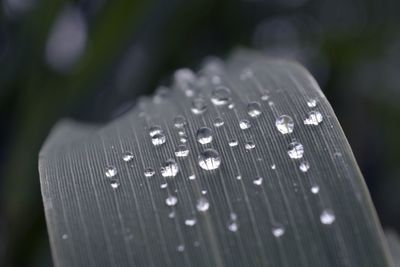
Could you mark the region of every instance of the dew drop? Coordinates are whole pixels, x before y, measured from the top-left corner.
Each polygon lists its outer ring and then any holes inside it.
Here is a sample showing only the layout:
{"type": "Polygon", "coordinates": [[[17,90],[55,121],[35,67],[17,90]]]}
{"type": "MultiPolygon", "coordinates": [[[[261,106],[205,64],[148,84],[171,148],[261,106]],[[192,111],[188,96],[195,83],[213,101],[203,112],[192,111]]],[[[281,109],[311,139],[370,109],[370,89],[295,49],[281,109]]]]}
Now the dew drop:
{"type": "Polygon", "coordinates": [[[224,122],[222,118],[220,117],[216,117],[213,123],[213,125],[216,127],[220,127],[224,125],[224,122]]]}
{"type": "Polygon", "coordinates": [[[200,192],[204,195],[207,194],[207,190],[203,190],[200,192]]]}
{"type": "Polygon", "coordinates": [[[250,150],[254,149],[255,147],[255,143],[252,141],[247,141],[245,144],[245,149],[250,150]]]}
{"type": "Polygon", "coordinates": [[[153,145],[155,146],[159,146],[165,143],[166,142],[166,138],[164,134],[162,133],[158,133],[154,135],[153,135],[151,139],[153,145]]]}
{"type": "Polygon", "coordinates": [[[325,210],[321,213],[320,218],[321,223],[328,225],[332,224],[335,220],[335,216],[332,210],[327,210],[329,209],[325,210]]]}
{"type": "Polygon", "coordinates": [[[300,163],[299,168],[302,172],[307,172],[309,170],[310,166],[310,165],[308,161],[304,161],[300,163]]]}
{"type": "Polygon", "coordinates": [[[202,197],[200,197],[197,201],[196,207],[198,211],[203,212],[207,211],[208,210],[210,205],[208,200],[206,198],[202,197]]]}
{"type": "Polygon", "coordinates": [[[302,144],[296,141],[295,141],[291,143],[290,143],[288,147],[288,151],[287,152],[290,158],[295,159],[299,159],[303,157],[304,152],[304,148],[302,144]]]}
{"type": "Polygon", "coordinates": [[[259,102],[249,102],[247,106],[247,113],[252,117],[257,117],[262,114],[261,107],[261,106],[259,102]]]}
{"type": "Polygon", "coordinates": [[[238,145],[238,141],[236,139],[232,139],[228,141],[228,143],[230,147],[234,147],[238,145]]]}
{"type": "Polygon", "coordinates": [[[281,226],[277,227],[274,227],[272,230],[273,235],[276,237],[280,237],[285,233],[285,229],[281,226]]]}
{"type": "Polygon", "coordinates": [[[221,162],[221,158],[219,154],[216,150],[212,149],[207,149],[202,152],[201,153],[198,158],[198,162],[200,167],[205,170],[214,170],[218,168],[220,166],[221,162]]]}
{"type": "Polygon", "coordinates": [[[257,177],[254,181],[253,179],[253,184],[258,185],[262,185],[263,179],[262,177],[257,177]]]}
{"type": "Polygon", "coordinates": [[[193,100],[191,108],[192,113],[196,115],[202,114],[203,113],[207,110],[207,106],[203,99],[199,98],[194,100],[193,100]]]}
{"type": "Polygon", "coordinates": [[[271,167],[272,170],[275,170],[276,169],[276,165],[274,164],[272,164],[271,167]]]}
{"type": "Polygon", "coordinates": [[[161,175],[164,177],[174,177],[178,174],[179,170],[179,166],[178,165],[174,159],[168,159],[161,167],[161,175]]]}
{"type": "Polygon", "coordinates": [[[240,119],[239,125],[242,130],[249,129],[251,126],[250,120],[249,122],[247,119],[242,119],[241,121],[240,119]]]}
{"type": "Polygon", "coordinates": [[[211,102],[215,105],[219,106],[228,104],[230,100],[230,89],[224,86],[217,86],[213,91],[211,95],[211,102]]]}
{"type": "Polygon", "coordinates": [[[185,144],[181,144],[177,146],[175,150],[175,156],[178,157],[184,157],[188,156],[189,152],[189,150],[185,144]]]}
{"type": "Polygon", "coordinates": [[[175,117],[173,121],[174,125],[174,127],[178,128],[182,128],[186,125],[186,121],[185,117],[184,117],[180,115],[179,115],[175,117]]]}
{"type": "Polygon", "coordinates": [[[166,183],[162,183],[160,186],[161,189],[164,189],[168,187],[168,184],[166,183]]]}
{"type": "Polygon", "coordinates": [[[190,181],[191,180],[195,180],[196,178],[196,176],[197,175],[193,174],[188,177],[190,181]]]}
{"type": "Polygon", "coordinates": [[[283,134],[288,134],[293,132],[294,126],[294,122],[292,118],[290,116],[286,115],[280,115],[276,120],[275,124],[279,132],[280,132],[283,134]]]}
{"type": "Polygon", "coordinates": [[[313,185],[311,188],[311,192],[314,194],[318,194],[320,189],[318,185],[313,185]]]}
{"type": "Polygon", "coordinates": [[[133,160],[134,156],[132,152],[128,151],[124,153],[122,157],[122,159],[126,162],[133,160]]]}
{"type": "Polygon", "coordinates": [[[146,177],[151,177],[155,175],[155,173],[154,169],[150,168],[146,168],[144,171],[145,178],[146,177]]]}
{"type": "Polygon", "coordinates": [[[149,130],[149,135],[152,137],[156,135],[157,134],[162,134],[163,132],[162,128],[160,127],[162,126],[154,125],[150,127],[149,130]]]}
{"type": "Polygon", "coordinates": [[[310,111],[307,116],[307,118],[302,122],[306,125],[316,125],[320,124],[323,120],[323,118],[322,114],[318,111],[310,111]]]}
{"type": "Polygon", "coordinates": [[[191,219],[186,219],[185,221],[185,225],[188,226],[192,227],[193,226],[195,225],[197,221],[196,220],[195,218],[189,218],[191,219]]]}
{"type": "Polygon", "coordinates": [[[198,129],[196,135],[197,141],[201,144],[207,144],[211,142],[213,138],[212,131],[209,127],[202,127],[198,129]]]}
{"type": "Polygon", "coordinates": [[[236,178],[237,180],[241,180],[242,178],[242,176],[241,175],[237,175],[236,178]]]}
{"type": "Polygon", "coordinates": [[[120,185],[119,181],[116,179],[112,179],[110,182],[110,184],[113,189],[117,189],[120,185]]]}
{"type": "Polygon", "coordinates": [[[115,166],[110,166],[112,165],[108,166],[107,165],[105,172],[106,177],[110,178],[114,177],[117,173],[117,170],[115,166]]]}
{"type": "Polygon", "coordinates": [[[165,202],[167,206],[175,206],[177,204],[178,200],[176,196],[170,196],[166,198],[165,202]]]}
{"type": "Polygon", "coordinates": [[[307,102],[308,107],[312,108],[315,107],[316,107],[317,103],[318,102],[314,99],[309,99],[307,102]]]}

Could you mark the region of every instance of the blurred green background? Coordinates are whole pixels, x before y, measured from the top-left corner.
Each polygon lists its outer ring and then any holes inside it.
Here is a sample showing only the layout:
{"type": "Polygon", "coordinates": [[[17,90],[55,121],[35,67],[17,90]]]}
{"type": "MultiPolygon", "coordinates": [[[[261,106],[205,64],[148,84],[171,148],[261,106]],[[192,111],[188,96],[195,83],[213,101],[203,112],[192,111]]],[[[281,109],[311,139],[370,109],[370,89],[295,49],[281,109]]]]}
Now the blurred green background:
{"type": "Polygon", "coordinates": [[[38,152],[52,125],[59,119],[66,116],[90,122],[103,123],[113,119],[132,107],[139,95],[152,93],[159,84],[169,84],[169,75],[177,68],[184,67],[196,68],[206,56],[226,57],[235,48],[239,46],[257,49],[271,56],[298,60],[312,72],[333,106],[349,140],[366,180],[384,228],[400,231],[400,103],[400,1],[394,0],[225,0],[158,0],[80,0],[73,1],[53,0],[1,0],[0,35],[0,117],[2,121],[0,135],[0,266],[52,266],[40,192],[37,166],[38,152]]]}

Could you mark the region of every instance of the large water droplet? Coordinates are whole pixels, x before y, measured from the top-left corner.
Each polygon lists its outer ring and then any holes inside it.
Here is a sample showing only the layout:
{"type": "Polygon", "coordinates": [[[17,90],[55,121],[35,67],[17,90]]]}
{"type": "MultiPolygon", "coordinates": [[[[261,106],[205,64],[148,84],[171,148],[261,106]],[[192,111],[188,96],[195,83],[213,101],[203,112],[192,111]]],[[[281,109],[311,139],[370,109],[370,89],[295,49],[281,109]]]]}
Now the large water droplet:
{"type": "Polygon", "coordinates": [[[150,127],[149,130],[149,135],[152,137],[156,135],[157,134],[162,134],[163,132],[162,128],[160,127],[162,126],[154,125],[150,127]]]}
{"type": "Polygon", "coordinates": [[[307,102],[308,107],[312,108],[315,107],[316,107],[317,103],[316,99],[309,99],[307,102]]]}
{"type": "Polygon", "coordinates": [[[242,130],[249,129],[251,126],[250,120],[249,122],[247,119],[243,119],[239,121],[239,125],[242,130]]]}
{"type": "Polygon", "coordinates": [[[225,105],[229,103],[230,99],[230,91],[227,87],[221,86],[219,86],[213,90],[211,97],[211,102],[215,105],[219,106],[220,105],[225,105]]]}
{"type": "Polygon", "coordinates": [[[186,226],[190,226],[191,227],[195,225],[197,221],[196,222],[196,218],[190,218],[185,220],[185,224],[186,226]]]}
{"type": "Polygon", "coordinates": [[[179,115],[175,117],[173,123],[174,121],[174,127],[178,128],[182,128],[186,125],[186,121],[185,117],[184,117],[180,115],[179,115]]]}
{"type": "Polygon", "coordinates": [[[184,157],[188,156],[189,152],[189,150],[185,144],[181,144],[177,146],[175,150],[175,156],[178,157],[184,157]]]}
{"type": "Polygon", "coordinates": [[[303,121],[305,125],[317,125],[321,123],[323,119],[323,117],[321,113],[317,111],[310,111],[307,116],[307,118],[303,121]]]}
{"type": "Polygon", "coordinates": [[[307,172],[310,167],[310,165],[308,161],[304,161],[300,163],[299,168],[302,172],[307,172]]]}
{"type": "Polygon", "coordinates": [[[207,106],[203,99],[199,98],[194,100],[193,100],[191,108],[192,113],[196,115],[202,114],[203,113],[207,110],[207,106]]]}
{"type": "Polygon", "coordinates": [[[328,210],[325,210],[321,213],[320,218],[321,223],[328,225],[332,224],[335,220],[335,216],[332,210],[326,209],[328,210]]]}
{"type": "Polygon", "coordinates": [[[175,160],[173,159],[168,159],[161,167],[161,175],[164,177],[175,177],[179,171],[179,167],[175,160]]]}
{"type": "Polygon", "coordinates": [[[155,146],[159,146],[165,143],[166,141],[166,136],[162,133],[158,133],[154,135],[151,138],[152,144],[155,146]]]}
{"type": "Polygon", "coordinates": [[[122,159],[126,162],[133,160],[134,156],[132,152],[128,151],[124,153],[122,157],[122,159]]]}
{"type": "Polygon", "coordinates": [[[144,171],[145,178],[146,177],[151,177],[155,175],[155,173],[154,169],[150,168],[146,168],[144,171]]]}
{"type": "Polygon", "coordinates": [[[304,152],[304,148],[302,144],[296,141],[289,143],[287,154],[288,152],[289,157],[293,159],[299,159],[303,157],[304,152]]]}
{"type": "Polygon", "coordinates": [[[284,227],[280,226],[272,228],[272,232],[275,237],[281,237],[285,232],[285,231],[284,227]]]}
{"type": "Polygon", "coordinates": [[[165,202],[167,206],[175,206],[177,204],[178,200],[176,196],[170,196],[166,198],[165,202]]]}
{"type": "Polygon", "coordinates": [[[215,118],[213,125],[216,127],[222,127],[220,126],[224,125],[224,122],[222,118],[220,117],[216,117],[218,118],[215,118]]]}
{"type": "Polygon", "coordinates": [[[200,197],[197,201],[196,206],[197,210],[201,212],[204,212],[208,210],[210,205],[209,201],[204,197],[200,197]]]}
{"type": "Polygon", "coordinates": [[[211,142],[213,137],[212,132],[212,130],[208,127],[202,127],[198,129],[196,135],[197,141],[201,144],[206,144],[211,142]]]}
{"type": "Polygon", "coordinates": [[[261,106],[259,102],[249,102],[247,106],[247,111],[249,115],[249,116],[253,117],[257,117],[262,114],[261,107],[261,106]]]}
{"type": "Polygon", "coordinates": [[[115,166],[109,165],[111,166],[107,166],[105,172],[106,177],[110,178],[114,177],[117,173],[117,170],[115,166]]]}
{"type": "Polygon", "coordinates": [[[286,115],[280,115],[276,120],[275,124],[279,132],[280,132],[283,134],[288,134],[293,132],[294,126],[294,122],[292,118],[290,116],[286,115]]]}
{"type": "Polygon", "coordinates": [[[200,167],[205,170],[212,170],[216,169],[220,166],[221,162],[221,158],[219,154],[216,150],[212,149],[207,149],[202,152],[201,153],[198,158],[198,162],[200,167]]]}

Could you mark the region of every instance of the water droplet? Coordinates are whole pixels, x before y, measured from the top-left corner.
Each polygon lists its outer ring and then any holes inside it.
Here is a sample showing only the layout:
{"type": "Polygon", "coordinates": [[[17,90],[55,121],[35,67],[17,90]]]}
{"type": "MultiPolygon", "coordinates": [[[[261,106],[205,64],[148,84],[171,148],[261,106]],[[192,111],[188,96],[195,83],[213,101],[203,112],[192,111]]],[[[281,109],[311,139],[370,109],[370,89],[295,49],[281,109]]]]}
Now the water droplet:
{"type": "Polygon", "coordinates": [[[132,152],[128,151],[124,153],[122,159],[126,162],[133,160],[134,156],[132,152]]]}
{"type": "Polygon", "coordinates": [[[178,200],[176,196],[170,196],[166,198],[165,202],[167,206],[175,206],[177,204],[178,200]]]}
{"type": "Polygon", "coordinates": [[[198,158],[198,162],[200,167],[205,170],[214,170],[218,168],[220,166],[221,162],[221,158],[219,154],[216,150],[212,149],[207,149],[202,152],[201,153],[198,158]]]}
{"type": "Polygon", "coordinates": [[[242,130],[249,129],[251,126],[250,120],[249,122],[247,119],[242,119],[241,121],[240,119],[239,125],[242,130]]]}
{"type": "Polygon", "coordinates": [[[180,135],[179,141],[182,143],[186,143],[188,138],[186,134],[181,136],[180,135]]]}
{"type": "Polygon", "coordinates": [[[320,189],[318,185],[313,185],[311,188],[311,192],[314,194],[318,194],[320,189]]]}
{"type": "Polygon", "coordinates": [[[191,219],[186,219],[185,221],[185,225],[188,226],[192,227],[193,226],[195,225],[197,221],[196,220],[195,218],[189,218],[191,219]]]}
{"type": "Polygon", "coordinates": [[[175,218],[176,213],[175,212],[174,210],[172,211],[168,214],[169,219],[170,218],[171,219],[175,218]]]}
{"type": "Polygon", "coordinates": [[[206,198],[202,197],[200,197],[197,201],[196,207],[198,211],[203,212],[207,211],[208,210],[210,205],[208,200],[206,198]]]}
{"type": "Polygon", "coordinates": [[[153,135],[151,139],[153,145],[155,146],[159,146],[165,143],[166,142],[166,138],[164,134],[162,133],[158,133],[154,135],[153,135]]]}
{"type": "Polygon", "coordinates": [[[310,111],[307,116],[307,118],[302,122],[306,125],[316,125],[320,124],[323,120],[323,117],[321,113],[317,111],[310,111]]]}
{"type": "Polygon", "coordinates": [[[67,234],[63,234],[62,237],[63,241],[64,240],[68,239],[68,235],[67,234]]]}
{"type": "Polygon", "coordinates": [[[168,187],[168,184],[166,183],[162,183],[160,186],[161,189],[164,189],[168,187]]]}
{"type": "Polygon", "coordinates": [[[266,93],[265,93],[261,96],[261,100],[264,101],[268,101],[269,99],[269,95],[266,93]]]}
{"type": "Polygon", "coordinates": [[[238,141],[236,139],[232,139],[228,141],[228,143],[230,147],[234,147],[238,145],[238,141]]]}
{"type": "Polygon", "coordinates": [[[195,180],[196,178],[195,174],[193,174],[188,177],[190,181],[191,180],[195,180]]]}
{"type": "Polygon", "coordinates": [[[245,149],[250,150],[254,149],[255,147],[255,143],[252,141],[247,141],[245,144],[245,149]]]}
{"type": "Polygon", "coordinates": [[[117,170],[115,166],[110,166],[112,165],[108,166],[107,165],[105,172],[106,177],[110,178],[114,177],[117,173],[117,170]]]}
{"type": "Polygon", "coordinates": [[[318,102],[314,99],[309,99],[307,102],[308,107],[312,108],[315,107],[316,107],[317,103],[318,102]]]}
{"type": "Polygon", "coordinates": [[[215,118],[213,125],[216,127],[222,127],[220,126],[224,125],[224,122],[222,118],[220,117],[216,117],[218,118],[215,118]]]}
{"type": "Polygon", "coordinates": [[[209,127],[202,127],[198,129],[196,135],[197,141],[201,144],[206,144],[211,142],[213,138],[212,131],[209,127]]]}
{"type": "Polygon", "coordinates": [[[272,164],[271,167],[272,170],[275,170],[276,169],[276,165],[274,164],[272,164]]]}
{"type": "Polygon", "coordinates": [[[321,213],[320,218],[321,223],[328,225],[332,224],[335,220],[335,216],[332,210],[327,210],[329,209],[325,210],[321,213]]]}
{"type": "Polygon", "coordinates": [[[302,172],[307,172],[310,167],[310,165],[308,161],[304,161],[300,163],[299,168],[302,172]]]}
{"type": "Polygon", "coordinates": [[[179,130],[178,133],[179,136],[183,136],[187,134],[186,133],[184,130],[179,130]]]}
{"type": "Polygon", "coordinates": [[[150,127],[149,130],[149,135],[152,137],[156,135],[157,134],[162,134],[163,132],[162,128],[160,127],[162,126],[154,125],[150,127]]]}
{"type": "Polygon", "coordinates": [[[228,106],[229,109],[233,109],[235,106],[235,104],[234,103],[230,103],[228,106]]]}
{"type": "Polygon", "coordinates": [[[223,105],[227,105],[230,100],[230,89],[224,86],[218,86],[218,87],[214,89],[211,95],[211,101],[213,104],[218,106],[223,105]]]}
{"type": "Polygon", "coordinates": [[[185,246],[182,244],[177,246],[177,251],[179,252],[183,252],[185,250],[185,246]]]}
{"type": "Polygon", "coordinates": [[[207,194],[207,190],[203,190],[200,192],[204,195],[207,194]]]}
{"type": "Polygon", "coordinates": [[[151,177],[155,175],[155,173],[154,169],[150,168],[146,168],[144,171],[145,178],[146,177],[151,177]]]}
{"type": "Polygon", "coordinates": [[[161,167],[161,175],[164,177],[175,177],[179,171],[179,167],[175,160],[173,159],[168,159],[161,167]]]}
{"type": "Polygon", "coordinates": [[[112,179],[110,182],[110,184],[113,189],[117,189],[120,185],[119,181],[116,179],[112,179]]]}
{"type": "Polygon", "coordinates": [[[207,110],[207,106],[203,99],[199,98],[194,100],[193,99],[191,110],[193,114],[198,115],[203,113],[207,110]]]}
{"type": "Polygon", "coordinates": [[[181,144],[177,146],[175,150],[175,156],[178,157],[184,157],[188,156],[189,152],[189,150],[186,145],[182,144],[181,144]]]}
{"type": "Polygon", "coordinates": [[[241,180],[242,178],[242,176],[241,175],[237,175],[236,178],[237,180],[241,180]]]}
{"type": "Polygon", "coordinates": [[[295,159],[299,159],[303,157],[304,152],[304,148],[302,144],[296,141],[295,141],[291,143],[290,143],[288,147],[288,151],[287,151],[290,158],[295,159]]]}
{"type": "Polygon", "coordinates": [[[263,179],[262,177],[257,177],[254,181],[253,179],[253,183],[256,185],[262,185],[263,179]]]}
{"type": "Polygon", "coordinates": [[[285,231],[284,227],[280,226],[278,227],[276,227],[272,228],[272,232],[275,237],[281,237],[285,232],[285,231]]]}
{"type": "Polygon", "coordinates": [[[180,115],[179,115],[175,117],[173,123],[174,123],[174,127],[178,128],[182,128],[186,125],[186,121],[185,117],[184,117],[180,115]]]}
{"type": "Polygon", "coordinates": [[[286,115],[280,115],[276,120],[275,124],[279,132],[280,132],[283,134],[288,134],[293,132],[294,126],[294,122],[292,118],[290,116],[286,115]]]}
{"type": "Polygon", "coordinates": [[[239,226],[237,222],[237,216],[234,212],[230,213],[230,219],[228,220],[227,227],[229,231],[233,232],[237,232],[239,228],[239,226]]]}
{"type": "Polygon", "coordinates": [[[247,106],[247,111],[249,115],[249,116],[253,117],[257,117],[262,114],[261,107],[261,106],[259,102],[249,102],[247,106]]]}

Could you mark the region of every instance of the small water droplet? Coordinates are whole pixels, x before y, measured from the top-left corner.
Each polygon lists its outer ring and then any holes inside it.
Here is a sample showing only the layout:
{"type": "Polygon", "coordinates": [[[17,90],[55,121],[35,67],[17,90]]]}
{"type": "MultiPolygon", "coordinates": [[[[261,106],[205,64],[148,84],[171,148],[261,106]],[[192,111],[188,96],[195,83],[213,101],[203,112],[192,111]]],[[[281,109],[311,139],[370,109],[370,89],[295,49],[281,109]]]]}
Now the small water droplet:
{"type": "Polygon", "coordinates": [[[162,183],[160,186],[161,189],[164,189],[168,187],[168,184],[166,183],[162,183]]]}
{"type": "Polygon", "coordinates": [[[182,143],[186,143],[188,139],[187,135],[185,134],[181,136],[180,135],[179,141],[182,143]]]}
{"type": "Polygon", "coordinates": [[[150,127],[149,130],[149,135],[152,137],[157,134],[159,134],[163,133],[163,131],[161,127],[162,126],[154,125],[150,127]]]}
{"type": "Polygon", "coordinates": [[[262,177],[257,177],[254,181],[253,179],[253,183],[256,185],[262,185],[263,179],[262,177]]]}
{"type": "Polygon", "coordinates": [[[311,188],[311,192],[314,194],[318,194],[320,189],[318,185],[313,185],[311,188]]]}
{"type": "Polygon", "coordinates": [[[128,151],[126,151],[123,155],[122,159],[126,162],[133,160],[134,156],[132,152],[128,151]]]}
{"type": "Polygon", "coordinates": [[[216,85],[220,84],[221,82],[221,77],[220,77],[216,75],[215,75],[211,77],[211,82],[216,85]]]}
{"type": "Polygon", "coordinates": [[[220,117],[216,117],[218,118],[215,118],[213,125],[216,127],[222,127],[220,126],[224,125],[224,122],[222,118],[220,117]]]}
{"type": "Polygon", "coordinates": [[[316,99],[309,99],[307,102],[308,107],[312,108],[315,107],[316,107],[317,103],[316,99]]]}
{"type": "Polygon", "coordinates": [[[191,180],[195,180],[196,178],[196,176],[197,175],[193,174],[188,177],[190,181],[191,180]]]}
{"type": "Polygon", "coordinates": [[[115,166],[110,166],[112,165],[108,166],[107,165],[105,172],[106,177],[110,178],[114,177],[117,173],[117,170],[115,166]]]}
{"type": "Polygon", "coordinates": [[[230,147],[234,147],[238,145],[238,141],[236,139],[232,139],[228,141],[228,143],[230,147]]]}
{"type": "Polygon", "coordinates": [[[151,177],[155,175],[155,173],[154,169],[150,168],[146,168],[144,171],[145,178],[146,177],[151,177]]]}
{"type": "Polygon", "coordinates": [[[176,213],[175,212],[174,210],[172,211],[168,214],[169,219],[170,218],[171,219],[175,218],[176,213]]]}
{"type": "Polygon", "coordinates": [[[276,165],[274,164],[272,164],[271,167],[272,170],[275,170],[276,169],[276,165]]]}
{"type": "Polygon", "coordinates": [[[219,154],[216,150],[212,149],[207,149],[202,152],[201,153],[198,158],[198,162],[200,167],[205,170],[214,170],[218,168],[220,166],[221,162],[221,158],[219,154]]]}
{"type": "Polygon", "coordinates": [[[175,206],[177,204],[178,200],[176,196],[170,196],[166,198],[165,202],[167,206],[175,206]]]}
{"type": "Polygon", "coordinates": [[[326,209],[328,210],[325,210],[321,213],[320,218],[321,223],[328,225],[332,224],[335,220],[335,216],[332,210],[326,209]]]}
{"type": "Polygon", "coordinates": [[[67,234],[63,234],[62,237],[63,241],[64,240],[68,239],[68,235],[67,234]]]}
{"type": "Polygon", "coordinates": [[[158,133],[154,135],[153,135],[151,139],[153,145],[155,146],[159,146],[165,143],[166,142],[166,138],[164,134],[162,133],[158,133]]]}
{"type": "Polygon", "coordinates": [[[242,130],[249,129],[251,126],[250,120],[249,122],[247,119],[242,119],[241,121],[240,119],[239,125],[242,130]]]}
{"type": "Polygon", "coordinates": [[[310,167],[310,165],[308,161],[304,161],[300,163],[299,168],[302,172],[307,172],[310,167]]]}
{"type": "Polygon", "coordinates": [[[276,227],[272,228],[272,232],[275,237],[281,237],[285,232],[285,231],[284,227],[280,226],[278,227],[276,227]]]}
{"type": "Polygon", "coordinates": [[[237,175],[236,178],[237,180],[241,180],[242,178],[242,176],[241,175],[237,175]]]}
{"type": "Polygon", "coordinates": [[[179,170],[179,166],[178,165],[174,159],[168,159],[161,167],[161,175],[164,177],[174,177],[178,174],[179,170]]]}
{"type": "Polygon", "coordinates": [[[183,252],[185,250],[185,246],[182,244],[177,246],[177,251],[179,252],[183,252]]]}
{"type": "Polygon", "coordinates": [[[178,157],[184,157],[188,156],[189,152],[189,150],[185,144],[181,144],[177,146],[175,150],[175,156],[178,157]]]}
{"type": "Polygon", "coordinates": [[[261,106],[259,102],[249,102],[247,106],[247,111],[249,115],[249,116],[253,117],[257,117],[262,114],[261,107],[261,106]]]}
{"type": "Polygon", "coordinates": [[[229,109],[233,109],[235,106],[235,104],[231,102],[228,106],[229,109]]]}
{"type": "Polygon", "coordinates": [[[203,99],[199,98],[194,100],[193,100],[191,108],[192,113],[196,115],[202,114],[203,113],[207,110],[207,106],[203,99]]]}
{"type": "Polygon", "coordinates": [[[228,220],[227,227],[229,231],[233,232],[237,232],[239,228],[239,225],[237,221],[237,216],[234,212],[230,213],[230,219],[228,220]]]}
{"type": "Polygon", "coordinates": [[[269,95],[266,93],[265,93],[261,96],[261,100],[264,101],[268,101],[269,99],[269,95]]]}
{"type": "Polygon", "coordinates": [[[275,124],[279,132],[280,132],[283,134],[288,134],[293,132],[294,126],[294,122],[292,118],[290,116],[286,115],[280,115],[276,120],[275,124]]]}
{"type": "Polygon", "coordinates": [[[180,115],[179,115],[175,117],[173,123],[174,123],[174,127],[178,128],[182,128],[186,125],[186,121],[185,117],[184,117],[180,115]]]}
{"type": "Polygon", "coordinates": [[[321,113],[317,111],[310,111],[307,116],[307,118],[302,122],[306,125],[316,125],[320,124],[323,120],[323,117],[321,113]]]}
{"type": "Polygon", "coordinates": [[[116,179],[112,179],[110,182],[110,184],[113,189],[117,189],[120,185],[119,181],[116,179]]]}
{"type": "Polygon", "coordinates": [[[288,147],[288,151],[287,151],[290,158],[295,159],[299,159],[303,157],[304,152],[304,148],[302,144],[296,141],[292,142],[291,142],[288,147]]]}
{"type": "Polygon", "coordinates": [[[202,127],[198,129],[196,135],[197,141],[201,144],[206,144],[211,142],[213,138],[212,131],[209,127],[202,127]]]}
{"type": "Polygon", "coordinates": [[[254,149],[255,147],[255,143],[252,141],[247,141],[245,144],[245,149],[250,150],[254,149]]]}
{"type": "Polygon", "coordinates": [[[213,91],[211,95],[211,102],[215,105],[219,106],[228,104],[230,100],[230,89],[224,86],[217,86],[213,91]]]}
{"type": "Polygon", "coordinates": [[[190,226],[191,227],[195,225],[197,221],[196,222],[196,218],[190,218],[185,220],[185,224],[186,226],[190,226]]]}
{"type": "Polygon", "coordinates": [[[203,190],[200,192],[204,195],[207,194],[207,190],[203,190]]]}
{"type": "Polygon", "coordinates": [[[210,205],[209,201],[205,198],[204,197],[200,197],[197,201],[196,207],[198,211],[203,212],[207,211],[209,209],[210,205]]]}

